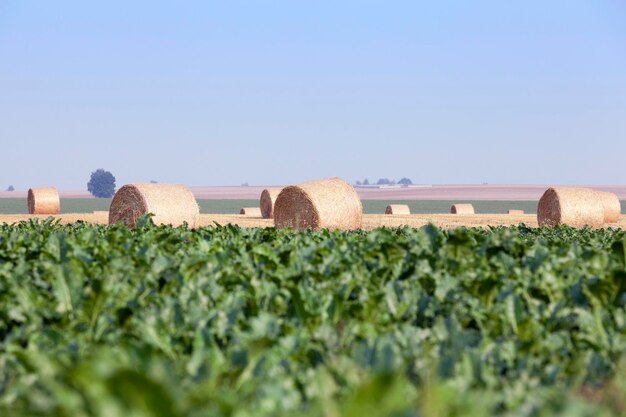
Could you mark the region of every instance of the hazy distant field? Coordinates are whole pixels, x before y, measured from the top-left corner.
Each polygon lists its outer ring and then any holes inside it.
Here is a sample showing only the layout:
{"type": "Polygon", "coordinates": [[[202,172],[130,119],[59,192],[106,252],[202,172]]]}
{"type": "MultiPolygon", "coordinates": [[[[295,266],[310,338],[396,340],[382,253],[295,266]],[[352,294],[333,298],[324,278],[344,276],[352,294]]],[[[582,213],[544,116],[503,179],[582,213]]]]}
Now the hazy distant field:
{"type": "MultiPolygon", "coordinates": [[[[412,214],[424,214],[449,213],[450,208],[453,203],[464,203],[469,202],[473,204],[477,213],[506,213],[508,209],[521,209],[529,214],[536,213],[537,202],[531,201],[474,201],[468,200],[446,201],[422,201],[415,200],[411,201],[401,200],[388,201],[376,200],[363,200],[364,213],[369,214],[384,213],[387,204],[409,204],[412,214]]],[[[201,213],[224,214],[238,214],[241,207],[258,207],[258,199],[238,200],[222,199],[224,200],[198,200],[200,207],[201,213]]],[[[70,198],[61,200],[61,213],[89,213],[95,211],[104,211],[109,209],[111,199],[86,199],[70,198]]],[[[3,198],[0,201],[0,214],[27,214],[25,199],[3,198]]],[[[622,201],[622,213],[626,214],[626,201],[622,201]]]]}

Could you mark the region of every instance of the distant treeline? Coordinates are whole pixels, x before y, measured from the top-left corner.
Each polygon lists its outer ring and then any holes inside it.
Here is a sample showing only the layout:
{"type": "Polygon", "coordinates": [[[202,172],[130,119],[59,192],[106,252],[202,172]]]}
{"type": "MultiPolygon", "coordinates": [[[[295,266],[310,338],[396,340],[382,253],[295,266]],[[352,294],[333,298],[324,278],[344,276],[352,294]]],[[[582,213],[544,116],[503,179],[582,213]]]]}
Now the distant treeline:
{"type": "Polygon", "coordinates": [[[381,178],[374,182],[370,183],[370,182],[366,177],[363,181],[357,180],[355,184],[358,185],[394,185],[398,184],[403,185],[412,185],[413,183],[411,179],[404,177],[399,180],[400,181],[392,180],[385,178],[381,178]]]}

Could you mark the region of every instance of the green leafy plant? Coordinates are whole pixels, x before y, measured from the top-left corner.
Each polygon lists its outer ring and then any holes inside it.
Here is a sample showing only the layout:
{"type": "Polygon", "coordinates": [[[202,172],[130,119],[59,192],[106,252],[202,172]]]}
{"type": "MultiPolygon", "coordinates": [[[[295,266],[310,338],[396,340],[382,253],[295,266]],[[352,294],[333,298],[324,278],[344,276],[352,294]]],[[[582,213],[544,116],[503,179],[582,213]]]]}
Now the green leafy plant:
{"type": "Polygon", "coordinates": [[[525,227],[441,230],[430,225],[422,229],[380,229],[369,232],[301,232],[221,226],[199,229],[156,227],[147,216],[134,231],[123,226],[61,225],[51,220],[0,226],[0,415],[23,416],[365,416],[615,416],[624,415],[626,331],[626,236],[619,230],[532,229],[525,227]]]}

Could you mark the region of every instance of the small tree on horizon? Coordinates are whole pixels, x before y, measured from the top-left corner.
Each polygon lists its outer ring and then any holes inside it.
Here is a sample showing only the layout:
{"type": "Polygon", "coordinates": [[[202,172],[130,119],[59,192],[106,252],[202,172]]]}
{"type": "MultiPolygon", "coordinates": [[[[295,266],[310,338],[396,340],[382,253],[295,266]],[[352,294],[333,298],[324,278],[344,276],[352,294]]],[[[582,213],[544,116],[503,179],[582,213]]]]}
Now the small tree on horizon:
{"type": "Polygon", "coordinates": [[[366,177],[363,182],[363,185],[370,185],[370,183],[368,179],[366,177]]]}
{"type": "Polygon", "coordinates": [[[99,169],[91,173],[90,180],[87,185],[88,190],[94,197],[99,198],[110,198],[114,196],[115,190],[115,178],[112,173],[103,169],[99,169]]]}
{"type": "Polygon", "coordinates": [[[9,187],[7,189],[8,192],[12,192],[16,190],[15,189],[13,185],[9,185],[9,187]]]}
{"type": "Polygon", "coordinates": [[[413,184],[411,180],[411,179],[404,177],[398,181],[398,184],[407,185],[411,185],[413,184]]]}

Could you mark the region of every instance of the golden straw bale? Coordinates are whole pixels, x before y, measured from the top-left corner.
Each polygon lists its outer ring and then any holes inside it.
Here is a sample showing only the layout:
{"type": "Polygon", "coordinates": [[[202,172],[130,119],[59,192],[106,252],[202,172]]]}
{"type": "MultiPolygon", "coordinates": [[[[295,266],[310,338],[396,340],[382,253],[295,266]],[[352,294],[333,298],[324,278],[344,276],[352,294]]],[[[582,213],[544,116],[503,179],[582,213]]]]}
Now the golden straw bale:
{"type": "Polygon", "coordinates": [[[282,190],[282,188],[267,188],[262,191],[260,198],[260,208],[263,218],[268,219],[273,218],[274,212],[274,208],[275,202],[279,194],[282,190]]]}
{"type": "Polygon", "coordinates": [[[274,221],[277,228],[289,227],[301,230],[309,228],[316,230],[321,229],[335,229],[352,230],[361,228],[362,222],[362,204],[354,188],[348,183],[338,178],[333,178],[309,181],[297,185],[286,187],[282,190],[276,200],[274,211],[274,221]]]}
{"type": "Polygon", "coordinates": [[[509,209],[508,212],[509,215],[522,215],[524,214],[524,210],[516,209],[509,209]]]}
{"type": "Polygon", "coordinates": [[[254,217],[262,217],[261,210],[259,207],[244,207],[240,209],[240,214],[243,215],[254,217]]]}
{"type": "Polygon", "coordinates": [[[553,226],[565,224],[574,227],[582,227],[586,225],[592,227],[601,227],[604,223],[604,207],[601,199],[596,191],[588,188],[560,187],[552,187],[545,191],[538,204],[537,215],[538,224],[542,227],[549,226],[553,226]]]}
{"type": "Polygon", "coordinates": [[[43,188],[32,188],[28,190],[27,200],[28,210],[29,214],[60,214],[60,199],[58,191],[55,187],[45,187],[43,188]]]}
{"type": "Polygon", "coordinates": [[[616,194],[609,192],[597,191],[602,203],[604,211],[604,223],[614,223],[618,221],[621,215],[621,204],[619,199],[616,194]]]}
{"type": "Polygon", "coordinates": [[[468,215],[475,214],[475,212],[474,208],[472,204],[456,204],[452,205],[450,213],[453,214],[459,214],[468,215]]]}
{"type": "Polygon", "coordinates": [[[408,205],[404,204],[391,204],[387,206],[385,210],[385,214],[394,215],[409,215],[410,213],[410,209],[408,205]]]}
{"type": "Polygon", "coordinates": [[[139,183],[125,185],[117,191],[111,203],[109,214],[109,225],[121,222],[131,227],[135,226],[139,216],[149,213],[154,214],[152,218],[155,224],[163,224],[177,226],[187,223],[191,227],[195,227],[199,217],[199,207],[193,194],[186,186],[178,184],[167,184],[139,183]]]}

